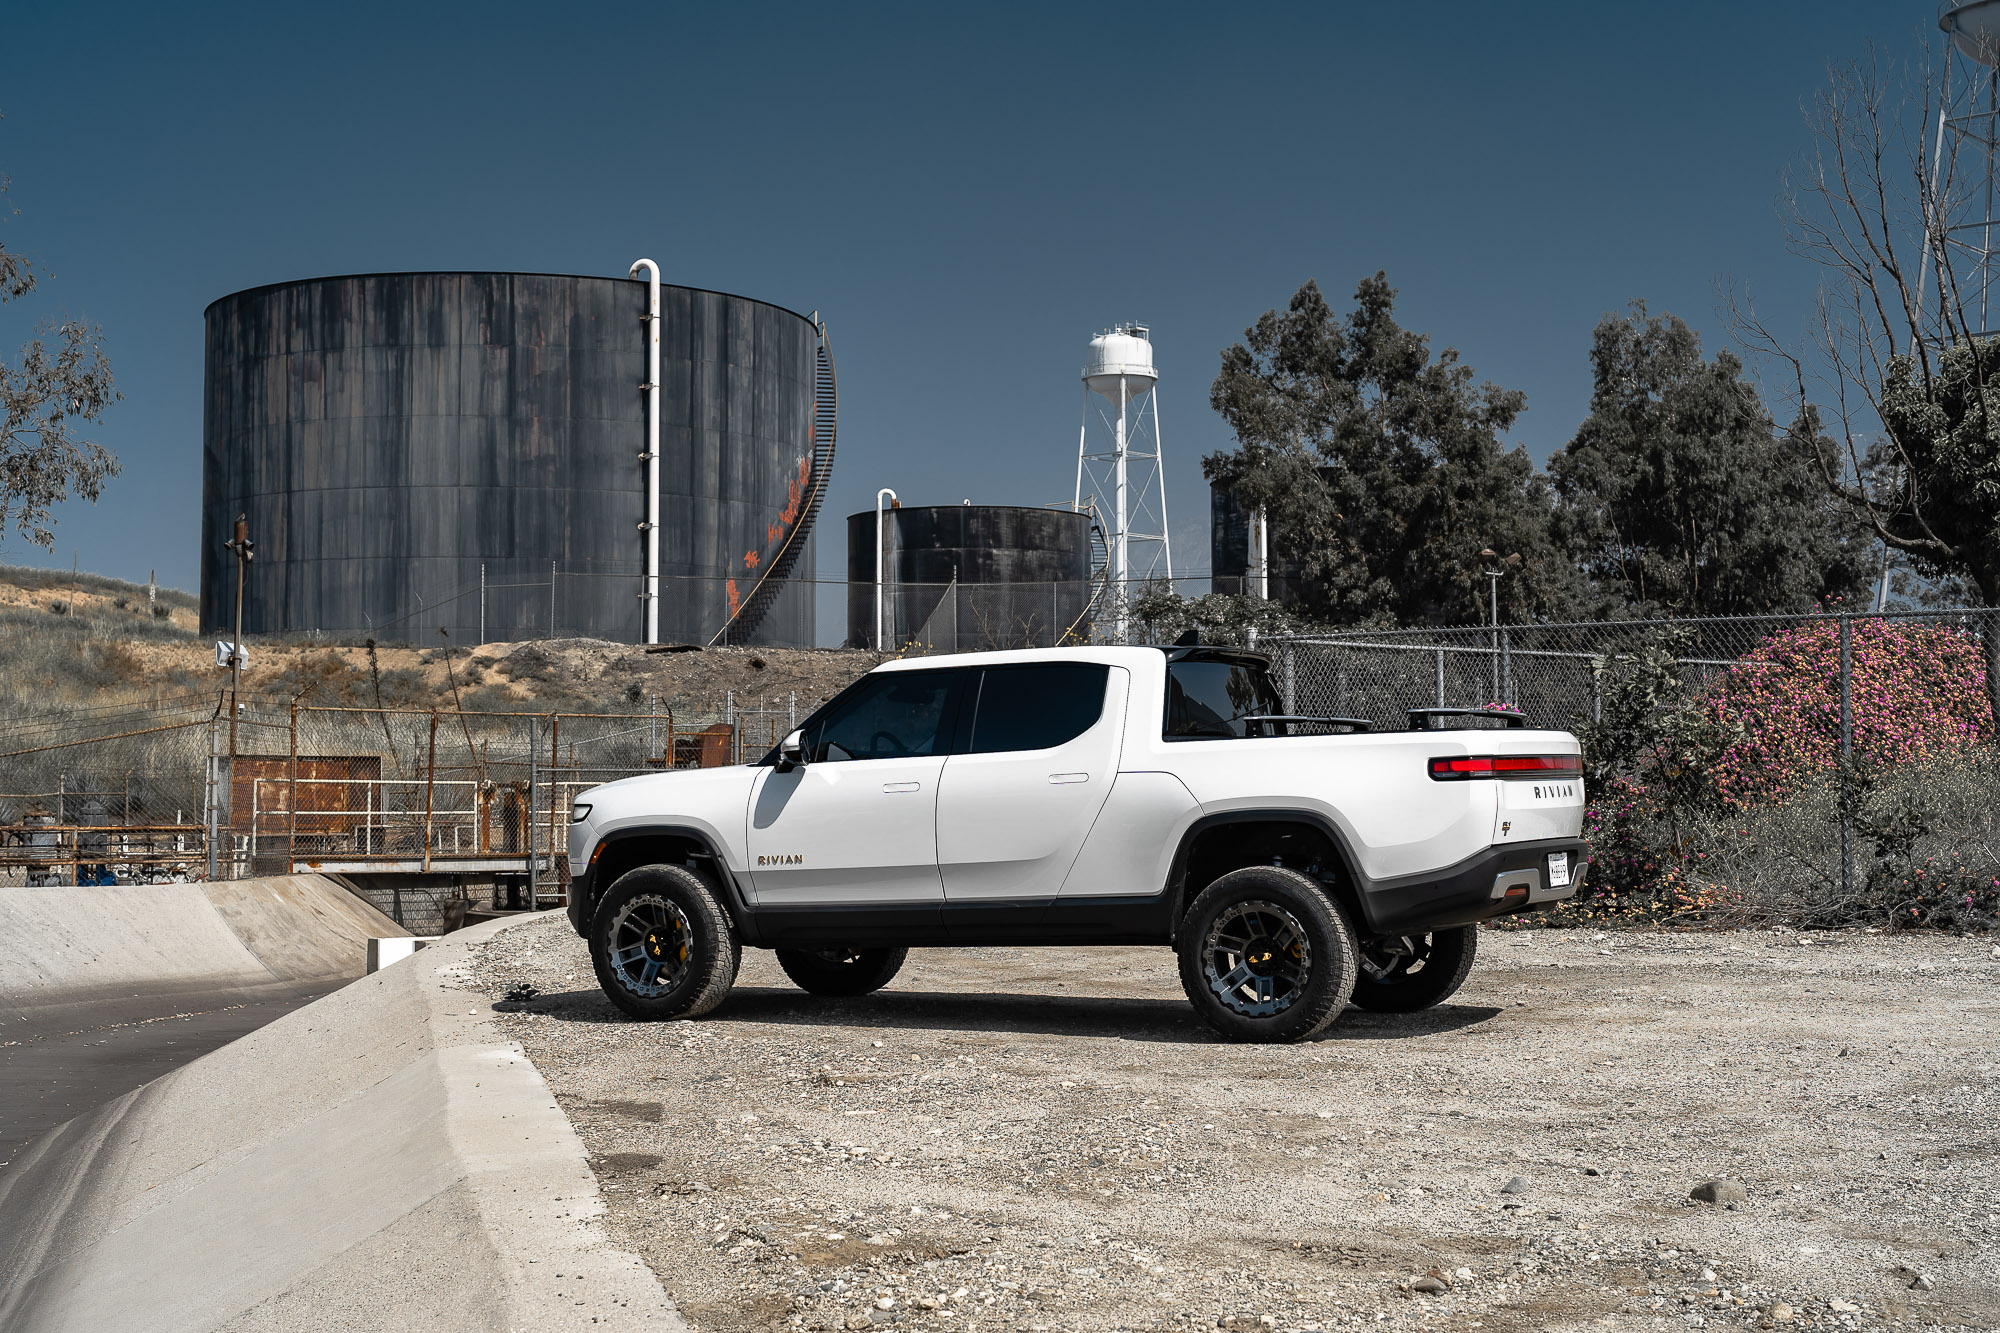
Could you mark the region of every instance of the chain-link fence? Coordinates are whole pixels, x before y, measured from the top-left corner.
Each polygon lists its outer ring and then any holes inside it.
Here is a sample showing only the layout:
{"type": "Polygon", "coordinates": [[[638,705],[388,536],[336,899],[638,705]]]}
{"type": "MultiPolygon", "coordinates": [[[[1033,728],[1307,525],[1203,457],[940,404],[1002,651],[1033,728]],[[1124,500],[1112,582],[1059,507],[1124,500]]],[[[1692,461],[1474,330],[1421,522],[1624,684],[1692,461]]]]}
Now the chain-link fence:
{"type": "MultiPolygon", "coordinates": [[[[0,883],[138,882],[323,870],[364,886],[394,914],[421,923],[448,920],[438,882],[477,879],[505,890],[508,906],[559,901],[568,881],[564,857],[569,811],[579,791],[628,774],[755,761],[813,706],[594,714],[318,707],[246,700],[233,719],[213,693],[0,721],[0,883]]],[[[1263,640],[1290,713],[1370,718],[1378,729],[1403,728],[1413,708],[1502,705],[1544,725],[1602,735],[1634,712],[1635,689],[1660,689],[1685,716],[1728,722],[1748,738],[1722,745],[1715,783],[1743,788],[1755,763],[1806,775],[1820,805],[1794,800],[1787,855],[1845,886],[1900,837],[1906,862],[1954,828],[1966,832],[1950,852],[1960,867],[1991,864],[2000,893],[2000,815],[1988,831],[1982,811],[2000,811],[2000,762],[1985,763],[1999,729],[2000,610],[1958,610],[1329,632],[1263,640]],[[1942,752],[1972,756],[1942,797],[1874,788],[1881,834],[1848,779],[1858,754],[1870,774],[1920,770],[1942,752]],[[1966,841],[1991,836],[1990,854],[1966,841]]],[[[1056,625],[1078,608],[1061,585],[1014,585],[1021,625],[965,630],[966,607],[949,584],[894,631],[906,652],[1025,647],[1053,627],[1056,641],[1102,641],[1117,609],[1086,588],[1074,589],[1094,627],[1088,636],[1056,625]]]]}
{"type": "Polygon", "coordinates": [[[1917,644],[1962,672],[1967,685],[1984,692],[1992,653],[2000,649],[2000,610],[1961,609],[1854,615],[1764,616],[1340,632],[1263,641],[1292,712],[1371,718],[1378,727],[1402,727],[1412,708],[1499,705],[1517,709],[1543,725],[1568,729],[1601,719],[1606,685],[1621,662],[1647,652],[1668,656],[1686,687],[1697,692],[1724,681],[1740,689],[1755,678],[1783,676],[1790,686],[1818,677],[1829,701],[1853,700],[1853,644],[1857,638],[1892,652],[1917,644]]]}
{"type": "MultiPolygon", "coordinates": [[[[659,584],[664,639],[707,644],[913,648],[926,652],[985,651],[1084,643],[1142,641],[1147,627],[1128,608],[1149,593],[1174,592],[1190,597],[1208,594],[1211,581],[1206,575],[1172,580],[1150,577],[1115,583],[1101,572],[1065,579],[918,582],[887,576],[883,581],[794,578],[785,581],[815,608],[809,642],[800,617],[767,619],[747,635],[733,627],[733,617],[747,591],[737,580],[663,574],[659,584]]],[[[295,632],[309,639],[436,645],[441,635],[458,645],[586,637],[635,637],[639,620],[615,628],[591,608],[605,605],[609,588],[630,584],[635,600],[644,580],[637,574],[551,567],[432,590],[398,613],[358,624],[306,626],[295,632]]]]}
{"type": "Polygon", "coordinates": [[[1265,641],[1290,713],[1368,718],[1379,728],[1402,728],[1416,708],[1476,706],[1516,709],[1536,724],[1580,732],[1598,784],[1584,832],[1596,851],[1598,893],[1632,889],[1690,911],[1734,910],[1799,922],[1972,925],[2000,920],[2000,661],[2000,611],[1985,609],[1345,632],[1265,641]]]}

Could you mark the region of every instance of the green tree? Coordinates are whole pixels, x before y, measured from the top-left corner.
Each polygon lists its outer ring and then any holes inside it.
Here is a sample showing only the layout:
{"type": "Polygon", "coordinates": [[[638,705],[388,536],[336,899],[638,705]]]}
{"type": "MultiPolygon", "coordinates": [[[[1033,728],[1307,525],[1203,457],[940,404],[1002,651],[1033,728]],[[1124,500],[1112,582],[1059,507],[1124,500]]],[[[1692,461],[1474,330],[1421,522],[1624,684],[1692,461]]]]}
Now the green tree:
{"type": "Polygon", "coordinates": [[[1624,315],[1608,315],[1596,326],[1591,353],[1594,385],[1590,413],[1569,445],[1550,457],[1548,469],[1562,502],[1562,528],[1593,589],[1596,615],[1708,615],[1810,610],[1825,599],[1860,594],[1879,566],[1878,549],[1843,507],[1827,495],[1816,468],[1780,439],[1756,389],[1744,379],[1741,362],[1727,350],[1704,360],[1697,334],[1675,315],[1652,316],[1636,301],[1624,315]]]}
{"type": "MultiPolygon", "coordinates": [[[[105,408],[118,399],[99,327],[72,318],[40,325],[14,365],[0,359],[0,538],[9,527],[43,548],[53,548],[52,506],[74,496],[95,502],[105,481],[118,472],[120,464],[105,448],[76,434],[77,423],[99,423],[105,408]]],[[[0,242],[0,303],[20,299],[36,287],[35,265],[0,242]]],[[[0,198],[4,198],[9,181],[0,175],[0,198]]]]}
{"type": "Polygon", "coordinates": [[[1389,280],[1379,272],[1357,287],[1354,311],[1343,320],[1331,310],[1314,281],[1304,284],[1283,311],[1267,311],[1223,357],[1210,399],[1234,431],[1239,448],[1203,459],[1208,479],[1234,488],[1244,505],[1268,511],[1274,557],[1298,562],[1305,575],[1300,607],[1309,617],[1333,623],[1468,623],[1487,619],[1484,548],[1522,557],[1502,586],[1503,616],[1515,620],[1558,617],[1576,606],[1577,576],[1551,535],[1554,494],[1522,449],[1501,440],[1526,406],[1522,392],[1479,382],[1451,348],[1432,358],[1427,337],[1396,324],[1389,280]]]}

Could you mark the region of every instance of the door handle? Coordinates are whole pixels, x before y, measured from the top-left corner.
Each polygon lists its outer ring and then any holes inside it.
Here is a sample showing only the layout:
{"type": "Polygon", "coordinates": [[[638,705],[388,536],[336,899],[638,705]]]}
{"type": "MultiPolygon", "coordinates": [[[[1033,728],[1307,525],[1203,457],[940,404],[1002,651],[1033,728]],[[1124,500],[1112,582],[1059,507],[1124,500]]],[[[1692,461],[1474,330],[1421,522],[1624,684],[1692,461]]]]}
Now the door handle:
{"type": "Polygon", "coordinates": [[[1052,784],[1063,784],[1087,782],[1090,774],[1081,772],[1051,774],[1048,781],[1052,784]]]}
{"type": "Polygon", "coordinates": [[[892,782],[883,784],[882,790],[886,793],[899,793],[920,791],[921,787],[920,782],[908,781],[906,782],[892,782]]]}

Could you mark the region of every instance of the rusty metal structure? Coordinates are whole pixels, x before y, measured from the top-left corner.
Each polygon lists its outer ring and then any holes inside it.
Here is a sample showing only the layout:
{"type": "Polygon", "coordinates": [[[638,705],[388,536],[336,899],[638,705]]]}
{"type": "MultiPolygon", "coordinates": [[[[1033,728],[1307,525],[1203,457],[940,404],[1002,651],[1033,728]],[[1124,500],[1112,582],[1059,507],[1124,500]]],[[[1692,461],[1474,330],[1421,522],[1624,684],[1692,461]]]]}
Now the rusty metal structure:
{"type": "MultiPolygon", "coordinates": [[[[636,643],[643,637],[648,485],[648,290],[623,277],[447,272],[352,275],[273,284],[222,297],[206,309],[201,602],[204,629],[227,625],[232,608],[224,536],[241,513],[259,545],[243,594],[246,635],[322,631],[402,642],[436,642],[441,629],[459,644],[579,635],[636,643]]],[[[812,644],[813,598],[788,576],[811,573],[812,528],[833,464],[832,364],[822,323],[773,304],[721,293],[663,285],[659,334],[660,636],[665,641],[812,644]]]]}
{"type": "Polygon", "coordinates": [[[221,751],[224,708],[179,706],[161,710],[151,725],[53,741],[33,749],[0,752],[0,854],[0,884],[56,885],[237,878],[316,871],[368,882],[519,881],[532,901],[560,902],[568,880],[564,858],[570,809],[578,793],[603,782],[668,769],[713,767],[755,760],[799,720],[798,704],[691,718],[666,708],[626,714],[504,713],[248,704],[238,722],[244,750],[231,761],[221,751]],[[125,766],[119,788],[82,785],[70,776],[125,766]],[[24,791],[18,779],[53,769],[54,783],[24,791]]]}

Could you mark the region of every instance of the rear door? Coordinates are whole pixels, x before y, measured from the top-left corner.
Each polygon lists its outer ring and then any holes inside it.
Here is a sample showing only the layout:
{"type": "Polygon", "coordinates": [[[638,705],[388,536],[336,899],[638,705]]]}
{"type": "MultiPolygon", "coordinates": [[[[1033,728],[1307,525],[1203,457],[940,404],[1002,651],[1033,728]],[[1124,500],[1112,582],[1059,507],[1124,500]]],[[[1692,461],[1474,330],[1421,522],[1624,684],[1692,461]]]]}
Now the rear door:
{"type": "Polygon", "coordinates": [[[969,681],[959,751],[946,761],[940,783],[937,817],[937,845],[946,903],[1043,902],[1054,900],[1112,786],[1121,748],[1130,678],[1127,670],[1094,663],[1052,662],[987,667],[969,681]]]}

